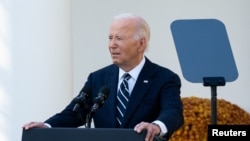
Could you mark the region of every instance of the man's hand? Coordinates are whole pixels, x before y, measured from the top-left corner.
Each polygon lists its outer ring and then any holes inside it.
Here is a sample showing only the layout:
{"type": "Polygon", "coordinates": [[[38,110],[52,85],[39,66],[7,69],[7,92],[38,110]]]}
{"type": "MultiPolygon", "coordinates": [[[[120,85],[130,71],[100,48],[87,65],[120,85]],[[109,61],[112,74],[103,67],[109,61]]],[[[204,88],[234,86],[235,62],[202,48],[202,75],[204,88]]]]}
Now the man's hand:
{"type": "Polygon", "coordinates": [[[142,130],[146,129],[147,131],[146,138],[145,136],[145,141],[153,141],[154,137],[158,135],[160,135],[160,133],[161,131],[159,126],[155,124],[146,122],[142,122],[138,124],[137,124],[134,129],[137,133],[141,133],[142,131],[142,130]]]}
{"type": "Polygon", "coordinates": [[[28,122],[30,123],[26,123],[25,126],[24,124],[22,128],[26,130],[28,130],[32,128],[36,128],[34,127],[39,128],[48,128],[48,126],[47,126],[42,122],[28,122]]]}

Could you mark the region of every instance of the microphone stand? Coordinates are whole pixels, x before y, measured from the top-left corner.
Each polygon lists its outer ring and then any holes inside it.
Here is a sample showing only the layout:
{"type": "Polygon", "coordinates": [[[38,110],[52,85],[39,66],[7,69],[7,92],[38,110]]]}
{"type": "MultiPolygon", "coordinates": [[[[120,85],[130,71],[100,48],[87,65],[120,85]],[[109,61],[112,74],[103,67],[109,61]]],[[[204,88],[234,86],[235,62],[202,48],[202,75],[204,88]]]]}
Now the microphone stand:
{"type": "Polygon", "coordinates": [[[90,113],[87,114],[86,119],[86,128],[91,128],[91,123],[93,116],[93,112],[91,110],[90,113]]]}
{"type": "Polygon", "coordinates": [[[91,108],[90,112],[87,114],[86,119],[86,128],[91,128],[91,123],[93,116],[94,113],[103,105],[104,101],[104,99],[102,98],[96,97],[98,98],[94,99],[94,104],[91,108]],[[96,106],[97,105],[99,106],[96,106]]]}
{"type": "Polygon", "coordinates": [[[110,91],[110,89],[109,88],[105,86],[106,87],[102,87],[100,91],[100,92],[97,97],[93,99],[93,103],[94,103],[91,108],[89,113],[86,116],[86,128],[91,128],[91,123],[93,116],[94,112],[95,112],[100,108],[101,108],[108,95],[108,94],[110,91]]]}

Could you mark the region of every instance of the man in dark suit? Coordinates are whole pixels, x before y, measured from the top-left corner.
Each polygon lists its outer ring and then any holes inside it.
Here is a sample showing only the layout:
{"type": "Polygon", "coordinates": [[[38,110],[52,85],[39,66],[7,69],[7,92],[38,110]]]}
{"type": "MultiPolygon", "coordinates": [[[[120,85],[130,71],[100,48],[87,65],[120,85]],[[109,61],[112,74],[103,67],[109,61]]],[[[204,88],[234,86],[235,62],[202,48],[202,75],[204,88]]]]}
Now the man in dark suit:
{"type": "Polygon", "coordinates": [[[132,128],[139,133],[145,129],[147,130],[146,141],[152,141],[155,137],[161,140],[168,140],[177,129],[182,126],[184,121],[183,112],[183,107],[180,95],[181,82],[179,76],[175,73],[173,71],[151,62],[144,54],[145,50],[147,49],[150,36],[150,30],[148,25],[144,19],[134,14],[125,13],[115,17],[110,27],[109,36],[109,49],[113,63],[110,65],[89,74],[85,86],[91,86],[91,98],[86,101],[85,106],[80,107],[78,114],[72,110],[76,102],[72,101],[62,112],[56,114],[43,122],[29,122],[22,127],[25,129],[29,129],[35,127],[78,127],[86,124],[86,118],[92,107],[88,105],[94,105],[93,99],[97,97],[101,87],[106,86],[110,89],[109,95],[101,107],[93,113],[93,120],[95,128],[132,128]],[[129,73],[130,77],[127,81],[128,83],[126,87],[129,95],[126,99],[128,102],[127,106],[123,106],[126,104],[121,104],[124,108],[124,113],[121,112],[121,108],[118,106],[121,100],[118,95],[120,88],[120,83],[124,84],[123,79],[125,73],[129,73]],[[117,114],[122,114],[122,120],[117,114]]]}

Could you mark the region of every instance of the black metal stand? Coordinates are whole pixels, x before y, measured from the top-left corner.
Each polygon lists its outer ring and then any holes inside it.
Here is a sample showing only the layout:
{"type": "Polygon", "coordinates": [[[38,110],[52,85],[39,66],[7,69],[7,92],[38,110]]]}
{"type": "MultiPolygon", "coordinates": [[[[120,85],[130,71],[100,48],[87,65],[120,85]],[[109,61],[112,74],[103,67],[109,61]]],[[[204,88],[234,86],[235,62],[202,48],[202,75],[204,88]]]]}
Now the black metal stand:
{"type": "Polygon", "coordinates": [[[105,101],[100,101],[100,99],[96,99],[98,100],[95,100],[95,103],[91,108],[90,112],[87,114],[86,119],[86,128],[91,128],[91,123],[93,116],[93,115],[98,109],[99,107],[100,109],[100,104],[101,106],[104,102],[105,101]]]}
{"type": "Polygon", "coordinates": [[[86,119],[86,128],[91,128],[91,123],[93,115],[93,112],[91,112],[87,114],[86,119]]]}
{"type": "Polygon", "coordinates": [[[212,125],[216,125],[217,123],[217,86],[225,86],[225,81],[224,77],[203,77],[203,85],[206,86],[210,86],[211,88],[211,123],[212,125]]]}

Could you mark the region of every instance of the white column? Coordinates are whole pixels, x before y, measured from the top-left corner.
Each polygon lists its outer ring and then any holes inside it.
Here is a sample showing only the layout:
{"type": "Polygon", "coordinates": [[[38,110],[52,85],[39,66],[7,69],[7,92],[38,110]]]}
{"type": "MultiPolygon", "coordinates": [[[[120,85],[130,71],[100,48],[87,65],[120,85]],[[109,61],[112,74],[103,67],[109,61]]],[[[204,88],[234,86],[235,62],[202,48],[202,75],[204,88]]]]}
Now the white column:
{"type": "Polygon", "coordinates": [[[57,112],[60,112],[72,98],[73,95],[72,60],[71,27],[71,0],[0,0],[0,141],[21,141],[22,125],[29,121],[43,121],[57,112]]]}

